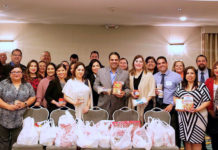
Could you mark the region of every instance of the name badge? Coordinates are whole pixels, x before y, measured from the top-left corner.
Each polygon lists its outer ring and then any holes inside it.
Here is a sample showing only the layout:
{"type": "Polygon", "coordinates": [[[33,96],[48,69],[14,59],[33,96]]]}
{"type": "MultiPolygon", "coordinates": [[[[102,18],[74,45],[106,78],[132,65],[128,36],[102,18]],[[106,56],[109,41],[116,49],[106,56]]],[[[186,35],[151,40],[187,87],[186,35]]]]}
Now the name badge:
{"type": "Polygon", "coordinates": [[[172,81],[166,81],[166,86],[172,86],[172,81]]]}

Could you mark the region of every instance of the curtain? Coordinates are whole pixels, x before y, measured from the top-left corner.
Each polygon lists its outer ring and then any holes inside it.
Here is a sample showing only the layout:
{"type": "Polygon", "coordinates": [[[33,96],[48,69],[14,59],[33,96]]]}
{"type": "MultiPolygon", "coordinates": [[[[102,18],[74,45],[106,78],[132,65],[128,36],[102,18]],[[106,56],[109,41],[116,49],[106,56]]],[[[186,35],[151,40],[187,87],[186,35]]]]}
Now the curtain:
{"type": "Polygon", "coordinates": [[[204,33],[202,37],[202,42],[203,54],[207,57],[208,61],[208,67],[211,68],[212,68],[214,62],[217,61],[218,61],[218,33],[204,33]]]}

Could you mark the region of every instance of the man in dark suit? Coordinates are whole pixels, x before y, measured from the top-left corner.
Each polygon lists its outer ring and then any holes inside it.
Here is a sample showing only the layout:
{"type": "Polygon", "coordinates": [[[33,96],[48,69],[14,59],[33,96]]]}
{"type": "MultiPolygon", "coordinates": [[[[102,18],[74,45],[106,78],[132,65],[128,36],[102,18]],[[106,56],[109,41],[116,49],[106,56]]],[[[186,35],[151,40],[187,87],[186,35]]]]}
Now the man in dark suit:
{"type": "Polygon", "coordinates": [[[12,67],[15,66],[20,66],[23,71],[27,70],[26,69],[26,65],[25,67],[24,65],[20,63],[22,59],[22,51],[19,49],[14,49],[11,54],[11,62],[5,65],[4,64],[3,71],[3,76],[2,78],[4,79],[8,77],[9,75],[9,73],[12,67]]]}
{"type": "MultiPolygon", "coordinates": [[[[196,59],[196,62],[198,69],[197,68],[198,81],[202,83],[206,83],[205,82],[210,76],[211,78],[211,69],[207,68],[207,58],[206,56],[201,54],[202,55],[198,55],[196,59]]],[[[205,140],[202,144],[202,150],[207,150],[205,140]]],[[[208,120],[210,120],[210,116],[207,117],[209,117],[208,120]]]]}
{"type": "Polygon", "coordinates": [[[102,68],[98,70],[97,76],[95,80],[94,86],[94,90],[97,92],[99,92],[99,88],[112,89],[113,85],[115,81],[121,81],[122,83],[122,91],[118,94],[110,94],[112,93],[108,91],[102,92],[100,93],[98,102],[98,106],[108,111],[109,115],[109,118],[112,119],[112,116],[115,110],[117,110],[125,106],[126,105],[126,101],[130,93],[129,84],[129,77],[128,72],[120,69],[119,67],[119,63],[120,55],[116,52],[112,52],[109,56],[109,67],[102,68]]]}
{"type": "Polygon", "coordinates": [[[204,83],[210,76],[211,78],[211,69],[207,68],[207,58],[206,56],[201,54],[202,55],[198,55],[196,59],[196,62],[198,69],[197,68],[198,80],[199,82],[204,83]]]}

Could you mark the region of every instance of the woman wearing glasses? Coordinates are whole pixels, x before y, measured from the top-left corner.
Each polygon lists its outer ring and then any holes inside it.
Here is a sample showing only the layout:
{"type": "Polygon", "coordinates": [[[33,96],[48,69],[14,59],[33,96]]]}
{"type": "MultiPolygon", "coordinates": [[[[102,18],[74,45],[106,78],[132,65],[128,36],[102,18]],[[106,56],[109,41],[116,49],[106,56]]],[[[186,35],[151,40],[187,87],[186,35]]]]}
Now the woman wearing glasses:
{"type": "Polygon", "coordinates": [[[20,67],[12,67],[12,68],[9,74],[9,78],[0,82],[0,134],[0,149],[3,150],[11,149],[12,146],[16,141],[19,133],[22,128],[23,115],[27,107],[31,105],[35,100],[35,93],[33,88],[30,83],[28,83],[23,79],[22,70],[20,67]]]}

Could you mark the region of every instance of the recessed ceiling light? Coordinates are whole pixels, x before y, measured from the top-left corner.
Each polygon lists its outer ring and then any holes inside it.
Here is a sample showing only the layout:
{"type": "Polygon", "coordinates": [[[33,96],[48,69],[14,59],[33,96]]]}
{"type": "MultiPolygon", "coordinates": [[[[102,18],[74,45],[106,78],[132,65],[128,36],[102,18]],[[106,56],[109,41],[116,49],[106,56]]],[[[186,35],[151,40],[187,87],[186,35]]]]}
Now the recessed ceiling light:
{"type": "Polygon", "coordinates": [[[182,21],[186,21],[187,19],[187,17],[183,16],[179,18],[181,22],[182,21]]]}

